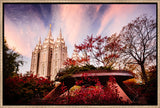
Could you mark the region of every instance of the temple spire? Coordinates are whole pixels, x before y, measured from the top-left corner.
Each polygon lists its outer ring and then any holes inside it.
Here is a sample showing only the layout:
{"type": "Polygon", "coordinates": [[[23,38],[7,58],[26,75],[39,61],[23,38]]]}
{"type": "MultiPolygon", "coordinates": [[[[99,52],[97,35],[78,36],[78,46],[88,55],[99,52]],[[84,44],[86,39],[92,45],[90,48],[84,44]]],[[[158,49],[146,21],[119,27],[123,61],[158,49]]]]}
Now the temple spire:
{"type": "Polygon", "coordinates": [[[50,30],[49,28],[48,38],[51,38],[52,35],[51,30],[51,23],[50,25],[50,30]]]}
{"type": "Polygon", "coordinates": [[[60,38],[62,38],[61,27],[60,29],[60,38]]]}
{"type": "Polygon", "coordinates": [[[39,46],[41,43],[41,37],[39,37],[39,46]]]}

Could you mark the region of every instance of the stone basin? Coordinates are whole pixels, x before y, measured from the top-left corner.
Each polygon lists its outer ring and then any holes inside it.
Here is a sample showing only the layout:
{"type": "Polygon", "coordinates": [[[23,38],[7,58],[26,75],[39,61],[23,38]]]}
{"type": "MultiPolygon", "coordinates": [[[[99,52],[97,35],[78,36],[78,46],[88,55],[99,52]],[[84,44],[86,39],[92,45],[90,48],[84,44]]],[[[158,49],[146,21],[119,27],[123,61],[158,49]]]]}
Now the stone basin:
{"type": "MultiPolygon", "coordinates": [[[[65,86],[67,86],[68,90],[73,86],[74,86],[77,79],[81,79],[83,76],[90,77],[98,77],[99,79],[99,80],[103,86],[107,86],[109,77],[113,76],[114,77],[116,78],[116,85],[117,85],[120,92],[122,92],[119,94],[125,98],[123,99],[129,100],[131,104],[133,100],[134,101],[136,94],[134,91],[132,93],[129,88],[123,84],[123,81],[128,79],[133,78],[133,74],[131,72],[122,70],[91,70],[89,71],[85,71],[77,72],[77,73],[70,76],[71,77],[63,78],[65,79],[61,82],[64,82],[65,86]],[[130,93],[130,94],[128,93],[129,91],[130,93]]],[[[61,90],[59,89],[61,85],[61,83],[58,87],[53,90],[47,95],[43,98],[46,99],[49,97],[56,97],[61,95],[62,93],[57,94],[59,93],[55,92],[61,90]]]]}

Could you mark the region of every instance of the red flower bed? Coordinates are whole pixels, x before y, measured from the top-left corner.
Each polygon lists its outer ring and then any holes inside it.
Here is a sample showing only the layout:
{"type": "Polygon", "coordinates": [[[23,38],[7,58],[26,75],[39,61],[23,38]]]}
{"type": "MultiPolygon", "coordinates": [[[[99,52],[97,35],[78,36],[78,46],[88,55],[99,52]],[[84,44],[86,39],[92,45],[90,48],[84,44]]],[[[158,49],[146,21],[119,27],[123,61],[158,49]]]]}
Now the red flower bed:
{"type": "MultiPolygon", "coordinates": [[[[110,83],[107,85],[107,87],[102,86],[98,79],[99,78],[93,77],[86,77],[86,75],[83,75],[81,79],[76,81],[76,85],[71,88],[71,89],[64,93],[55,100],[50,99],[50,100],[45,103],[46,104],[73,104],[82,104],[80,105],[94,104],[98,105],[99,104],[127,104],[127,102],[123,101],[122,102],[122,97],[120,97],[116,86],[114,85],[115,81],[115,79],[114,77],[110,77],[109,80],[110,83]]],[[[62,91],[65,91],[67,87],[62,83],[64,85],[61,88],[62,91]]]]}

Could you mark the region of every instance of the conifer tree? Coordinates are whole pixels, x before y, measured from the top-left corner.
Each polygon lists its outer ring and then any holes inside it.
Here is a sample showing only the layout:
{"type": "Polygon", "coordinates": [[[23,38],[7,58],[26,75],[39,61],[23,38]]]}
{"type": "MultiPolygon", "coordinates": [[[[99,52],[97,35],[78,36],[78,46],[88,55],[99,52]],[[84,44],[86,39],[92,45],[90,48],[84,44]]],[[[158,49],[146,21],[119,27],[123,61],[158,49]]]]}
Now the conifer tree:
{"type": "Polygon", "coordinates": [[[19,70],[19,66],[22,65],[23,65],[23,61],[21,59],[22,56],[20,54],[9,48],[7,43],[6,39],[4,39],[3,52],[3,75],[4,79],[9,78],[7,77],[12,76],[16,74],[17,74],[17,73],[19,70]]]}

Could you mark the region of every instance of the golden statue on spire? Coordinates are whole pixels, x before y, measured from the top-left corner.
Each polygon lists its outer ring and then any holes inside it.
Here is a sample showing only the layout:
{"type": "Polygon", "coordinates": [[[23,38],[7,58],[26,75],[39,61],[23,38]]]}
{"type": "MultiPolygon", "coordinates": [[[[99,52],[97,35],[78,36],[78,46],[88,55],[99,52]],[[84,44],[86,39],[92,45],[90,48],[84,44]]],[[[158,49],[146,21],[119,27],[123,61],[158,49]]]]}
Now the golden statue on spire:
{"type": "Polygon", "coordinates": [[[50,30],[51,28],[51,23],[50,25],[50,30]]]}

